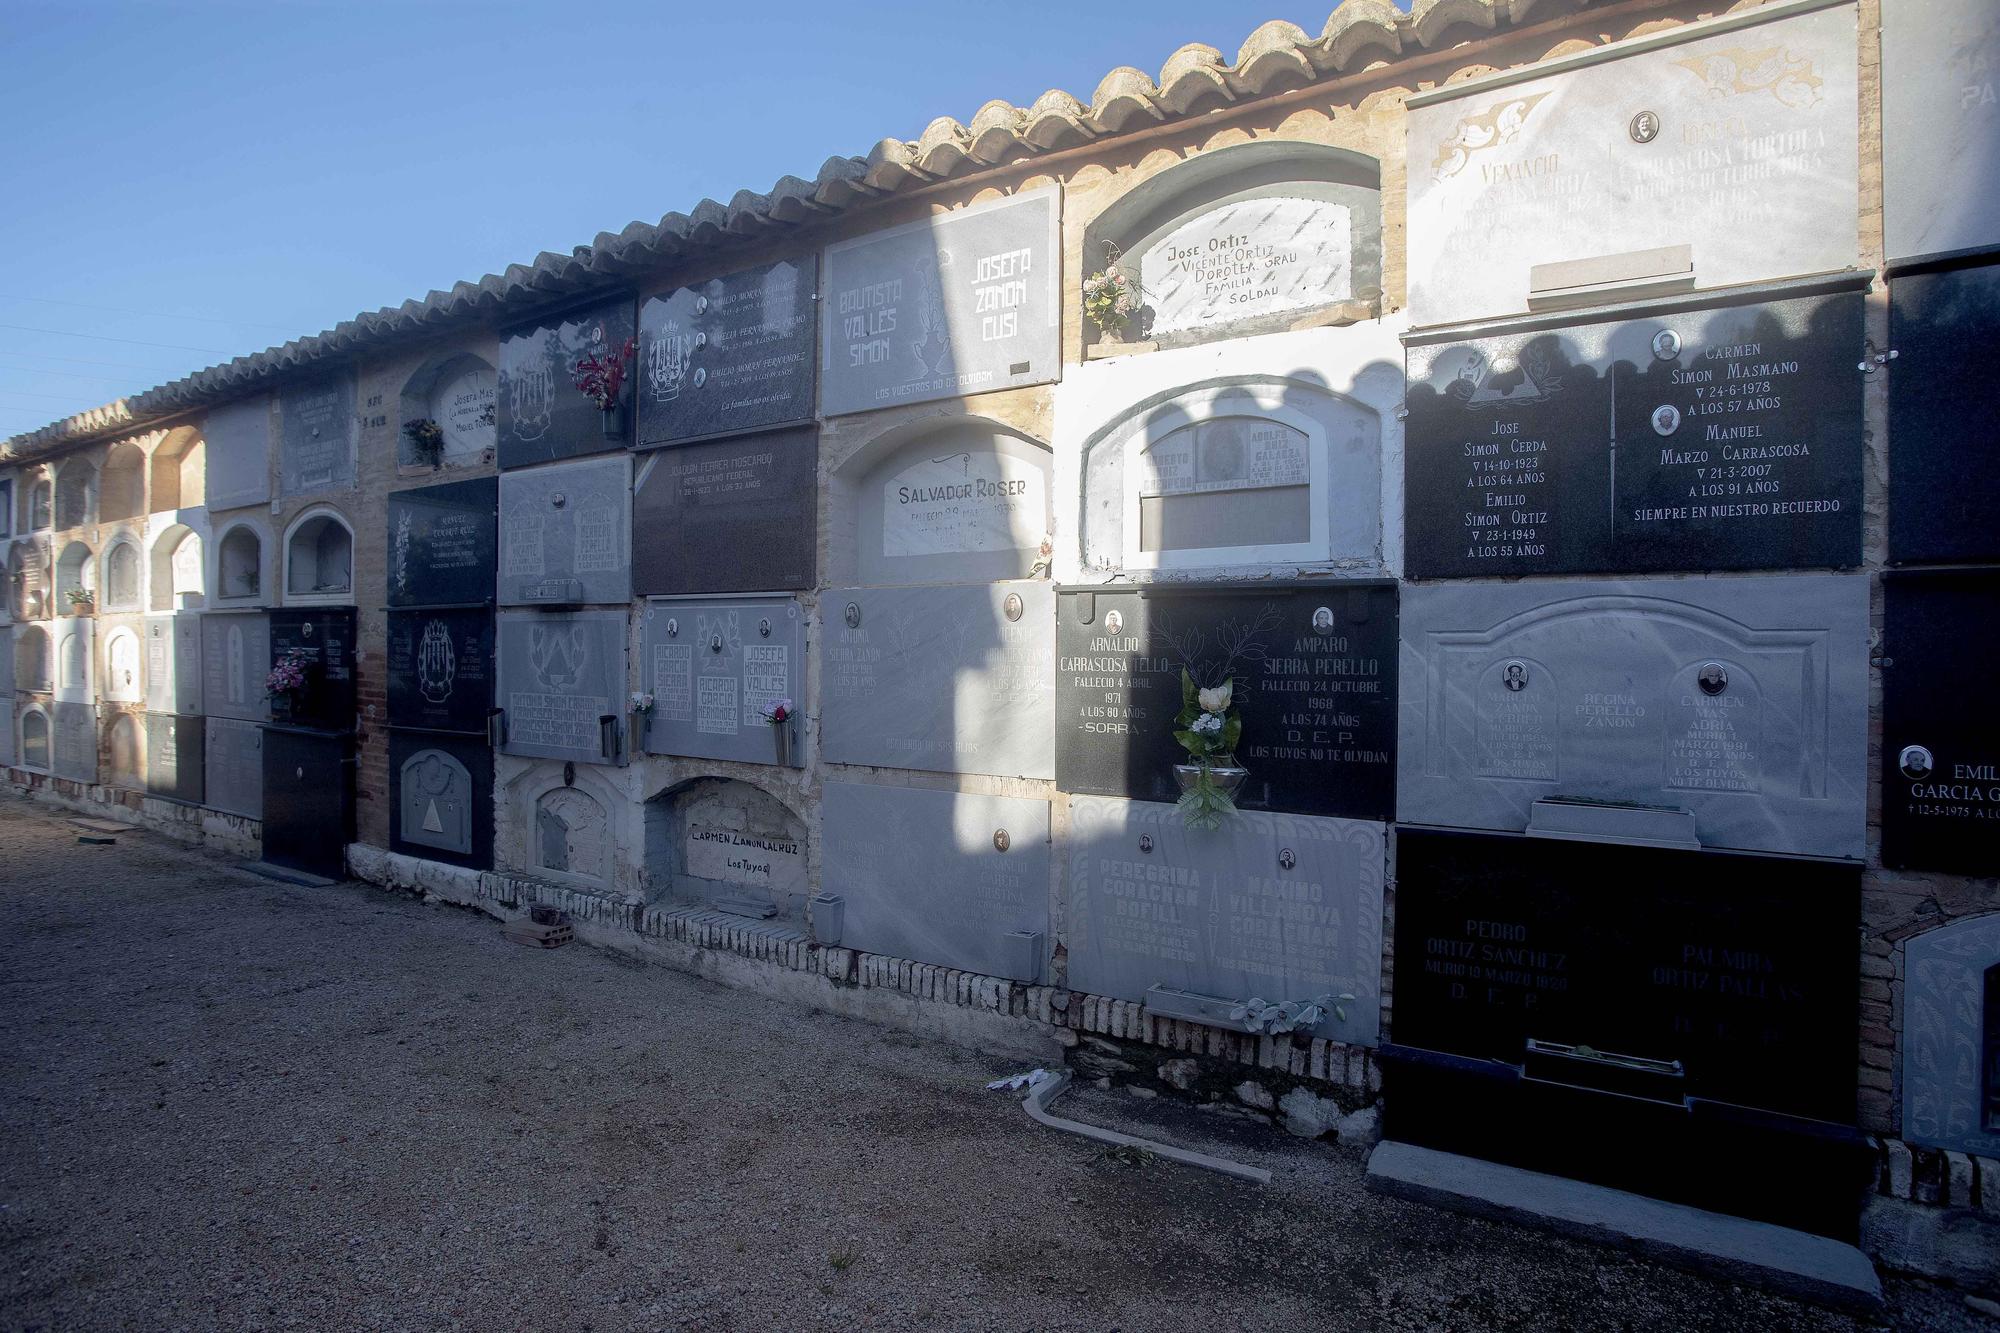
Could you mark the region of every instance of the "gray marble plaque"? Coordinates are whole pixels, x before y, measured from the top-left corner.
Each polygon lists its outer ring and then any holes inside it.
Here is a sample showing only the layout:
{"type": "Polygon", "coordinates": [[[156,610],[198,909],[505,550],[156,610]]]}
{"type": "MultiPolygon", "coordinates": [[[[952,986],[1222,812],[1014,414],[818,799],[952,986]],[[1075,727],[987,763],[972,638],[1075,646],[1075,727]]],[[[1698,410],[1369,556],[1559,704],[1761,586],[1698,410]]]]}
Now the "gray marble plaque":
{"type": "Polygon", "coordinates": [[[53,736],[53,753],[52,772],[58,777],[84,783],[95,783],[98,779],[98,754],[95,710],[91,704],[58,702],[52,705],[50,713],[53,736]]]}
{"type": "MultiPolygon", "coordinates": [[[[206,507],[212,512],[264,503],[270,498],[271,438],[269,399],[257,398],[249,401],[227,404],[210,411],[204,423],[206,507]]],[[[189,507],[203,502],[198,496],[189,501],[189,507]]]]}
{"type": "Polygon", "coordinates": [[[201,616],[197,612],[148,615],[144,622],[144,664],[146,708],[151,712],[196,715],[202,713],[202,663],[201,616]]]}
{"type": "Polygon", "coordinates": [[[799,721],[773,724],[764,717],[766,708],[782,701],[795,716],[804,697],[804,621],[796,602],[786,597],[735,599],[675,599],[650,601],[642,618],[641,689],[654,697],[647,717],[644,749],[653,753],[797,766],[804,764],[799,721]]]}
{"type": "Polygon", "coordinates": [[[832,245],[825,251],[826,289],[821,305],[821,411],[827,416],[1053,381],[1060,377],[1059,192],[1053,187],[963,209],[832,245]]]}
{"type": "Polygon", "coordinates": [[[1857,50],[1855,9],[1840,5],[1777,19],[1732,18],[1693,37],[1673,32],[1585,54],[1573,65],[1537,78],[1478,80],[1437,99],[1417,98],[1408,116],[1410,313],[1413,325],[1428,325],[1523,313],[1533,287],[1558,290],[1625,278],[1703,289],[1853,267],[1857,257],[1857,50]],[[1533,277],[1536,266],[1601,260],[1572,273],[1533,277]],[[1659,252],[1691,246],[1690,257],[1659,252]]]}
{"type": "Polygon", "coordinates": [[[287,497],[351,488],[355,485],[355,456],[358,433],[354,380],[348,376],[288,389],[281,397],[280,493],[287,497]]]}
{"type": "Polygon", "coordinates": [[[1346,1010],[1344,1019],[1329,1009],[1316,1034],[1355,1044],[1374,1045],[1379,1037],[1384,824],[1356,820],[1240,812],[1215,830],[1192,830],[1172,804],[1080,796],[1070,799],[1069,849],[1071,909],[1064,935],[1072,989],[1142,1002],[1154,985],[1237,1003],[1256,997],[1272,1003],[1334,999],[1346,1010]]]}
{"type": "Polygon", "coordinates": [[[1695,834],[1704,847],[1861,858],[1867,786],[1868,580],[1859,574],[1773,577],[1407,585],[1403,594],[1398,815],[1406,823],[1524,831],[1535,801],[1559,798],[1677,808],[1692,812],[1695,834]]]}
{"type": "Polygon", "coordinates": [[[204,746],[205,789],[204,802],[208,807],[253,819],[262,819],[263,787],[262,727],[253,722],[212,716],[207,719],[204,746]]]}
{"type": "Polygon", "coordinates": [[[88,617],[57,619],[50,628],[54,646],[53,695],[58,702],[89,703],[94,700],[95,620],[88,617]]]}
{"type": "Polygon", "coordinates": [[[831,782],[824,786],[823,892],[843,898],[841,946],[1033,983],[1042,979],[1047,951],[1050,857],[1048,803],[1036,800],[831,782]]]}
{"type": "Polygon", "coordinates": [[[626,614],[622,611],[518,612],[500,614],[497,627],[498,706],[506,711],[504,753],[594,763],[623,762],[622,730],[628,706],[626,614]],[[611,717],[607,739],[602,718],[611,717]]]}
{"type": "Polygon", "coordinates": [[[1892,0],[1882,5],[1883,191],[1887,259],[1891,263],[2000,245],[2000,175],[1992,167],[2000,158],[2000,7],[1991,0],[1929,0],[1921,4],[1892,0]]]}
{"type": "Polygon", "coordinates": [[[1902,1060],[1903,1133],[1910,1142],[2000,1159],[2000,1119],[1996,1119],[1994,1028],[2000,1017],[2000,914],[1989,914],[1955,922],[1910,938],[1905,945],[1903,996],[1904,1034],[1902,1060]]]}
{"type": "Polygon", "coordinates": [[[469,856],[472,850],[473,778],[465,766],[445,751],[436,747],[420,750],[403,761],[399,769],[398,833],[403,841],[469,856]]]}
{"type": "Polygon", "coordinates": [[[208,612],[201,617],[202,669],[202,701],[208,715],[250,721],[269,721],[270,705],[266,682],[271,665],[269,616],[262,612],[208,612]]]}
{"type": "Polygon", "coordinates": [[[199,805],[203,798],[205,733],[205,718],[148,712],[143,719],[146,738],[145,765],[146,788],[151,795],[199,805]]]}
{"type": "Polygon", "coordinates": [[[631,598],[631,459],[622,455],[504,473],[500,480],[499,555],[499,601],[508,605],[624,604],[631,598]]]}
{"type": "Polygon", "coordinates": [[[1024,581],[989,585],[829,590],[822,594],[821,754],[830,762],[1038,778],[1054,777],[1055,597],[1050,584],[1024,581]]]}
{"type": "Polygon", "coordinates": [[[811,420],[814,397],[813,341],[818,270],[816,256],[809,255],[719,277],[648,299],[640,311],[640,361],[634,370],[641,445],[660,444],[811,420]]]}

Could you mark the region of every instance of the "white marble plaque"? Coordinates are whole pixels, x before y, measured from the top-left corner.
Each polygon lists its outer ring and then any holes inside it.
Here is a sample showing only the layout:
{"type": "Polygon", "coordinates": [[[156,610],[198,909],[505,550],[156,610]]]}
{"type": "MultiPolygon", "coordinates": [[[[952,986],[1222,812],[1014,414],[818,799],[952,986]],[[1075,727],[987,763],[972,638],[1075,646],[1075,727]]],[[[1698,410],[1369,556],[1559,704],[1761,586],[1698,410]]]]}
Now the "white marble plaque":
{"type": "Polygon", "coordinates": [[[202,666],[202,701],[208,715],[250,721],[266,721],[270,718],[267,679],[271,664],[269,615],[261,612],[209,612],[201,616],[202,666]]]}
{"type": "Polygon", "coordinates": [[[780,896],[801,891],[806,880],[804,844],[800,839],[767,833],[752,832],[709,824],[690,824],[686,833],[685,862],[687,875],[701,879],[745,885],[766,893],[780,896]]]}
{"type": "MultiPolygon", "coordinates": [[[[1857,262],[1857,44],[1854,6],[1839,6],[1759,22],[1754,10],[1688,36],[1679,32],[1613,45],[1541,78],[1479,80],[1435,100],[1418,97],[1408,115],[1410,316],[1420,326],[1527,312],[1534,266],[1692,247],[1692,286],[1705,289],[1850,268],[1857,262]]],[[[1614,261],[1582,282],[1628,274],[1664,282],[1665,262],[1614,261]]]]}
{"type": "Polygon", "coordinates": [[[2000,157],[2000,5],[1991,0],[1887,0],[1882,4],[1883,198],[1886,259],[1891,263],[2000,245],[2000,174],[1992,166],[2000,157]]]}
{"type": "Polygon", "coordinates": [[[1035,548],[1046,532],[1048,509],[1047,469],[1028,459],[997,453],[978,457],[962,452],[941,457],[916,459],[882,484],[881,555],[887,559],[979,553],[1035,548]]]}
{"type": "Polygon", "coordinates": [[[88,616],[54,620],[50,629],[55,647],[53,689],[56,702],[89,703],[95,699],[93,665],[96,621],[88,616]]]}
{"type": "Polygon", "coordinates": [[[146,704],[149,712],[189,715],[202,713],[202,651],[199,613],[149,615],[144,620],[146,704]]]}
{"type": "MultiPolygon", "coordinates": [[[[212,410],[204,421],[206,507],[212,512],[263,503],[270,498],[271,443],[270,400],[260,398],[224,405],[212,410]]],[[[193,508],[204,503],[204,497],[182,497],[183,507],[193,508]]]]}
{"type": "Polygon", "coordinates": [[[493,368],[480,364],[471,366],[434,388],[430,396],[430,416],[443,430],[441,457],[447,463],[467,464],[479,461],[496,443],[497,379],[493,368]]]}
{"type": "Polygon", "coordinates": [[[98,779],[98,753],[95,711],[91,704],[58,702],[52,706],[53,752],[52,772],[59,777],[83,783],[95,783],[98,779]]]}
{"type": "Polygon", "coordinates": [[[1154,313],[1150,331],[1155,336],[1347,300],[1352,294],[1352,219],[1347,205],[1324,200],[1281,196],[1234,201],[1185,221],[1139,256],[1141,294],[1154,313]]]}

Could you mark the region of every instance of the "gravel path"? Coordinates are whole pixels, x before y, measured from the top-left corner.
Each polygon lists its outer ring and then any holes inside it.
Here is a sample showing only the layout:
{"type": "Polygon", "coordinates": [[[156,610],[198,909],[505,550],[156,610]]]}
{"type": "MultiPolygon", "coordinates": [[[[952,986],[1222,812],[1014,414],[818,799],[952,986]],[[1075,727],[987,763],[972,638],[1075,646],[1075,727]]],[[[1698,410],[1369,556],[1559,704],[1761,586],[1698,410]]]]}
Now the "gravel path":
{"type": "MultiPolygon", "coordinates": [[[[89,847],[52,811],[0,796],[0,1329],[994,1329],[1165,1330],[1442,1328],[1761,1329],[1854,1327],[1836,1315],[1559,1240],[1367,1195],[1358,1157],[1197,1113],[1091,1090],[1064,1100],[1064,1110],[1234,1154],[1278,1173],[1265,1190],[1158,1163],[1127,1164],[1035,1125],[984,1081],[1014,1070],[983,1057],[794,1008],[574,946],[544,953],[505,943],[491,920],[353,884],[325,890],[278,885],[144,833],[89,847]]],[[[1893,1315],[1902,1327],[1988,1327],[1949,1293],[1898,1282],[1893,1315]]]]}

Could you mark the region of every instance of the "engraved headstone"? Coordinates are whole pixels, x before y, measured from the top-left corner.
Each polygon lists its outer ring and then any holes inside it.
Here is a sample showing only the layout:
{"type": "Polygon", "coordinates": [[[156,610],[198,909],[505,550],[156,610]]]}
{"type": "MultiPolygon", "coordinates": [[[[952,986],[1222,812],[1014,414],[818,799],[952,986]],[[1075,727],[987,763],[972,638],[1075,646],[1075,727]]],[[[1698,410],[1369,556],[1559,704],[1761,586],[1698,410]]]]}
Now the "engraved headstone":
{"type": "Polygon", "coordinates": [[[333,730],[349,730],[355,725],[356,703],[355,657],[357,642],[355,608],[322,608],[307,610],[274,610],[268,613],[271,668],[289,654],[305,667],[306,685],[281,707],[287,715],[279,719],[295,725],[333,730]]]}
{"type": "Polygon", "coordinates": [[[504,753],[594,763],[624,762],[623,722],[628,708],[626,615],[622,610],[566,613],[526,612],[501,613],[498,620],[499,706],[506,711],[504,753]]]}
{"type": "Polygon", "coordinates": [[[202,804],[204,795],[205,720],[200,717],[147,713],[144,720],[146,739],[146,786],[150,795],[192,804],[202,804]]]}
{"type": "Polygon", "coordinates": [[[826,252],[826,296],[822,304],[821,411],[828,416],[1052,381],[1060,376],[1060,194],[1052,187],[960,210],[829,246],[826,252]]]}
{"type": "Polygon", "coordinates": [[[135,713],[117,712],[108,714],[103,720],[101,748],[104,759],[103,781],[106,786],[136,792],[145,791],[147,757],[141,716],[135,713]]]}
{"type": "Polygon", "coordinates": [[[1413,98],[1408,117],[1410,306],[1413,324],[1428,325],[1525,312],[1533,289],[1575,289],[1628,278],[1706,288],[1850,268],[1857,262],[1857,18],[1851,5],[1773,19],[1735,18],[1692,38],[1671,32],[1584,54],[1552,74],[1505,74],[1413,98]],[[1536,266],[1594,260],[1577,271],[1534,278],[1536,266]]]}
{"type": "Polygon", "coordinates": [[[55,776],[83,783],[95,783],[98,779],[98,737],[94,706],[81,702],[56,702],[51,707],[50,714],[53,737],[53,758],[51,769],[55,776]]]}
{"type": "Polygon", "coordinates": [[[484,741],[428,734],[418,735],[391,730],[389,768],[394,821],[391,830],[391,851],[481,869],[491,868],[493,836],[492,753],[484,741]]]}
{"type": "Polygon", "coordinates": [[[1864,576],[1821,575],[1619,583],[1602,581],[1411,585],[1403,598],[1399,817],[1402,822],[1523,831],[1538,800],[1622,803],[1687,810],[1702,846],[1858,859],[1863,855],[1866,790],[1868,587],[1864,576]]]}
{"type": "Polygon", "coordinates": [[[813,586],[817,521],[817,430],[806,427],[683,446],[646,456],[641,463],[634,505],[639,538],[633,546],[634,586],[641,595],[761,591],[813,586]]]}
{"type": "Polygon", "coordinates": [[[1989,690],[1993,663],[2000,658],[2000,571],[1890,572],[1884,575],[1881,855],[1885,867],[1941,870],[1981,876],[2000,875],[2000,712],[1989,690]]]}
{"type": "Polygon", "coordinates": [[[53,693],[56,701],[87,704],[94,700],[95,620],[89,617],[73,617],[55,620],[50,632],[55,646],[54,657],[53,693]]]}
{"type": "Polygon", "coordinates": [[[630,458],[621,456],[502,474],[499,491],[499,599],[502,605],[540,604],[625,603],[632,594],[632,466],[630,458]]]}
{"type": "Polygon", "coordinates": [[[853,488],[851,529],[856,547],[852,568],[862,584],[979,582],[1030,577],[1052,525],[1051,451],[983,420],[966,419],[934,428],[872,467],[853,488]]]}
{"type": "Polygon", "coordinates": [[[429,610],[392,610],[388,613],[387,666],[388,717],[390,726],[486,735],[488,717],[493,707],[494,614],[485,607],[429,610]]]}
{"type": "Polygon", "coordinates": [[[263,728],[251,721],[211,716],[206,719],[203,755],[205,779],[204,802],[210,808],[257,820],[263,816],[263,728]]]}
{"type": "Polygon", "coordinates": [[[1991,170],[1967,170],[1969,166],[2000,161],[2000,9],[1987,0],[1933,0],[1923,5],[1887,3],[1881,13],[1881,52],[1885,254],[1890,263],[2000,246],[2000,184],[1991,170]]]}
{"type": "Polygon", "coordinates": [[[1225,1001],[1220,1014],[1245,999],[1321,1002],[1326,1014],[1316,1034],[1353,1044],[1374,1045],[1379,1032],[1384,826],[1373,822],[1240,812],[1217,830],[1192,829],[1172,805],[1078,796],[1069,802],[1070,911],[1064,934],[1072,989],[1144,1003],[1154,987],[1225,1001]]]}
{"type": "Polygon", "coordinates": [[[805,625],[796,601],[783,597],[723,600],[700,599],[651,601],[642,618],[641,690],[653,696],[653,706],[646,716],[644,746],[646,752],[802,766],[803,736],[797,717],[775,725],[765,715],[779,702],[796,715],[804,697],[805,625]]]}
{"type": "Polygon", "coordinates": [[[1985,372],[1967,350],[1991,348],[2000,337],[2000,264],[1896,276],[1890,284],[1890,345],[1897,357],[1886,373],[1889,402],[1888,552],[1891,563],[1984,561],[2000,558],[2000,467],[1968,464],[1968,460],[2000,457],[2000,380],[1985,372]]]}
{"type": "Polygon", "coordinates": [[[823,893],[843,898],[841,946],[1029,982],[1042,980],[1047,952],[1050,859],[1048,803],[1037,800],[831,782],[825,783],[823,893]]]}
{"type": "Polygon", "coordinates": [[[353,735],[274,726],[264,728],[263,751],[262,851],[265,862],[332,878],[345,878],[345,846],[352,840],[354,825],[354,792],[351,774],[353,735]]]}
{"type": "Polygon", "coordinates": [[[829,762],[1049,779],[1055,774],[1053,724],[1056,700],[1054,592],[1046,583],[1020,582],[970,586],[830,590],[822,594],[821,754],[829,762]]]}
{"type": "Polygon", "coordinates": [[[640,310],[640,357],[635,373],[640,445],[662,444],[806,421],[812,417],[815,381],[814,334],[818,259],[810,255],[735,273],[649,299],[640,310]]]}
{"type": "Polygon", "coordinates": [[[1852,566],[1860,562],[1862,511],[1862,295],[1855,293],[1714,308],[1410,348],[1406,434],[1407,568],[1413,578],[1852,566]]]}
{"type": "Polygon", "coordinates": [[[1149,246],[1136,259],[1142,297],[1154,312],[1147,333],[1155,337],[1348,300],[1353,296],[1354,219],[1348,204],[1275,193],[1231,201],[1188,219],[1149,246]]]}
{"type": "MultiPolygon", "coordinates": [[[[617,356],[636,335],[634,310],[630,302],[618,301],[514,330],[501,339],[498,369],[498,462],[503,469],[625,448],[626,437],[621,410],[608,415],[574,386],[573,371],[580,358],[617,356]]],[[[629,371],[623,396],[628,404],[633,396],[629,371]]]]}
{"type": "Polygon", "coordinates": [[[387,497],[387,587],[390,607],[490,604],[494,599],[497,562],[498,481],[490,477],[393,492],[387,497]]]}
{"type": "Polygon", "coordinates": [[[2000,1048],[2000,916],[1987,913],[1911,936],[1904,946],[1902,1090],[1903,1134],[1911,1143],[1995,1158],[2000,1154],[2000,1048]]]}
{"type": "Polygon", "coordinates": [[[202,649],[199,613],[148,615],[144,621],[146,705],[151,712],[197,715],[202,712],[202,649]]]}
{"type": "Polygon", "coordinates": [[[199,618],[202,647],[202,704],[210,716],[252,721],[268,721],[271,713],[266,681],[272,660],[269,615],[263,612],[208,612],[199,618]]]}
{"type": "Polygon", "coordinates": [[[1173,736],[1183,703],[1183,669],[1203,688],[1233,680],[1232,704],[1243,722],[1235,757],[1250,773],[1234,799],[1242,808],[1379,820],[1393,817],[1395,796],[1397,595],[1395,585],[1377,581],[1350,581],[1284,590],[1259,587],[1064,592],[1057,612],[1057,785],[1066,791],[1172,802],[1181,794],[1173,769],[1189,757],[1173,736]]]}
{"type": "MultiPolygon", "coordinates": [[[[262,504],[271,498],[271,431],[269,399],[259,398],[220,406],[209,412],[203,425],[205,502],[210,512],[262,504]]],[[[204,504],[204,497],[181,497],[184,508],[204,504]]]]}
{"type": "Polygon", "coordinates": [[[286,390],[281,397],[282,432],[280,454],[281,495],[289,497],[355,486],[355,457],[359,428],[353,378],[344,377],[286,390]]]}
{"type": "Polygon", "coordinates": [[[494,370],[474,358],[467,357],[455,363],[457,370],[446,367],[428,394],[428,417],[439,425],[443,433],[439,454],[444,463],[470,465],[488,457],[497,439],[497,376],[494,370]]]}

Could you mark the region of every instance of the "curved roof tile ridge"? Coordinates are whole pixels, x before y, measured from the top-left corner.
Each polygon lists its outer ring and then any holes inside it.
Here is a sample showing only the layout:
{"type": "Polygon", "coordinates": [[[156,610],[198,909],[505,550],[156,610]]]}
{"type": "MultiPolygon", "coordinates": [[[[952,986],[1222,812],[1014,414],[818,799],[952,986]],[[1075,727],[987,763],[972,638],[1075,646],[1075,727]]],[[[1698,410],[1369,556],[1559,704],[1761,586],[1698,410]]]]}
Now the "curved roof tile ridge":
{"type": "Polygon", "coordinates": [[[726,206],[705,198],[688,214],[669,212],[653,223],[634,220],[616,232],[600,232],[584,254],[544,252],[531,261],[343,321],[332,329],[243,356],[0,441],[0,460],[19,459],[256,389],[258,381],[381,342],[438,335],[452,324],[484,320],[509,303],[527,298],[539,302],[610,286],[633,272],[699,247],[718,246],[862,205],[880,195],[921,187],[967,167],[993,166],[1016,156],[1058,152],[1209,107],[1352,71],[1371,59],[1391,62],[1414,50],[1434,50],[1557,10],[1575,12],[1595,0],[1413,0],[1408,14],[1387,0],[1341,0],[1316,38],[1292,23],[1273,19],[1248,34],[1231,63],[1214,47],[1193,42],[1170,54],[1156,80],[1132,66],[1115,67],[1102,78],[1087,102],[1053,88],[1024,108],[996,98],[978,107],[967,125],[947,116],[934,119],[914,142],[885,137],[861,156],[829,156],[811,180],[782,176],[765,193],[739,189],[726,206]]]}

